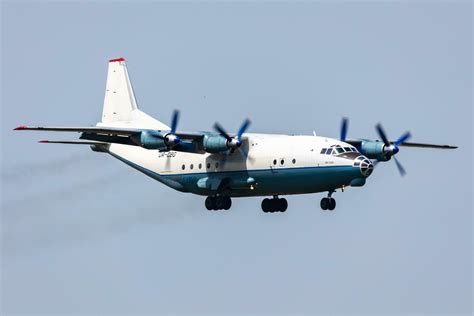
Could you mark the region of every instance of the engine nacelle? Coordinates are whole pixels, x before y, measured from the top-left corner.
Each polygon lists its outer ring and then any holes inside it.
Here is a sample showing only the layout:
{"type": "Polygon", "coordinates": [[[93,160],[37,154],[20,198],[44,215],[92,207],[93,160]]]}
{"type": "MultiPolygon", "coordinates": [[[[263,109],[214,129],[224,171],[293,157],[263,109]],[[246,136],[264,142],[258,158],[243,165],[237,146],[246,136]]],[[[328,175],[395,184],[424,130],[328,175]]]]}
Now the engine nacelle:
{"type": "Polygon", "coordinates": [[[147,149],[154,149],[163,150],[168,149],[168,147],[164,139],[165,134],[162,133],[157,131],[144,131],[140,133],[139,141],[139,145],[147,149]]]}
{"type": "Polygon", "coordinates": [[[203,140],[203,146],[205,151],[211,153],[216,153],[228,151],[229,149],[227,145],[227,140],[225,137],[219,136],[210,136],[206,135],[203,140]]]}
{"type": "Polygon", "coordinates": [[[387,154],[384,150],[385,146],[383,142],[375,141],[362,141],[359,150],[363,155],[370,159],[376,159],[379,161],[386,161],[390,160],[391,156],[387,154]]]}

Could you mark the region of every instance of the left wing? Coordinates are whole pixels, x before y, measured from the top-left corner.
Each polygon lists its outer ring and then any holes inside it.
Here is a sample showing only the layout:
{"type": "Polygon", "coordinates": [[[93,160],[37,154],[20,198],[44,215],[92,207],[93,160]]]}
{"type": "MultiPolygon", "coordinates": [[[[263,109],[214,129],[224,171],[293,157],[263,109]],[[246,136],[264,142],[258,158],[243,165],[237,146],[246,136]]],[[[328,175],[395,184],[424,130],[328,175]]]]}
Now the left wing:
{"type": "Polygon", "coordinates": [[[200,152],[200,144],[205,134],[197,132],[174,132],[174,135],[178,136],[181,141],[180,143],[169,148],[165,146],[158,148],[153,148],[145,146],[142,141],[143,135],[158,142],[162,141],[165,135],[169,133],[168,131],[146,129],[128,128],[102,127],[98,126],[90,127],[41,127],[19,126],[13,130],[43,131],[66,132],[74,132],[81,133],[79,138],[89,141],[40,141],[40,143],[71,144],[101,145],[115,143],[142,147],[150,149],[170,150],[188,152],[200,152]]]}

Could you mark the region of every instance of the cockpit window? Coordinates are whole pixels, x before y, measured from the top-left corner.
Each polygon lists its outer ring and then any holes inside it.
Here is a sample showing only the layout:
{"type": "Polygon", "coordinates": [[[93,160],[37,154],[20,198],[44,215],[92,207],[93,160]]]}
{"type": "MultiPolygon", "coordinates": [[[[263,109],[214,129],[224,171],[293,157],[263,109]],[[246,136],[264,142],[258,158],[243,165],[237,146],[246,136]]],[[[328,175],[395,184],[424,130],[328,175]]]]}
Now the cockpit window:
{"type": "Polygon", "coordinates": [[[344,150],[347,152],[351,152],[352,151],[350,147],[344,147],[344,150]]]}
{"type": "Polygon", "coordinates": [[[325,153],[327,149],[328,148],[323,148],[320,153],[321,154],[325,154],[325,153]]]}
{"type": "Polygon", "coordinates": [[[335,149],[339,155],[340,154],[344,152],[345,151],[341,148],[343,147],[336,147],[335,149]]]}
{"type": "Polygon", "coordinates": [[[326,153],[328,155],[332,154],[333,149],[331,148],[329,148],[326,153]]]}

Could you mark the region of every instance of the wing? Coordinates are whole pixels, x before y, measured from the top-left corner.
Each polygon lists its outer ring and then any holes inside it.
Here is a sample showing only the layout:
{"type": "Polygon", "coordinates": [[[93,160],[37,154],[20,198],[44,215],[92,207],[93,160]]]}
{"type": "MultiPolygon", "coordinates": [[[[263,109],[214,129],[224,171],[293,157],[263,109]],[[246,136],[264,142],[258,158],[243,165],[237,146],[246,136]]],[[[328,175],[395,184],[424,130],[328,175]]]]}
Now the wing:
{"type": "MultiPolygon", "coordinates": [[[[101,145],[115,143],[143,147],[139,140],[142,132],[162,132],[167,133],[167,131],[145,129],[129,128],[102,127],[98,126],[88,127],[41,127],[19,126],[13,130],[24,131],[42,131],[65,132],[74,132],[81,133],[79,138],[88,141],[40,141],[40,143],[71,144],[101,145]]],[[[174,132],[183,142],[172,148],[173,151],[194,152],[201,152],[200,145],[205,134],[200,132],[174,132]]]]}
{"type": "MultiPolygon", "coordinates": [[[[454,149],[458,148],[458,146],[446,145],[433,144],[421,143],[405,142],[397,146],[402,147],[406,147],[423,148],[444,149],[454,149]]],[[[359,147],[363,141],[371,141],[369,140],[345,140],[345,142],[350,144],[356,147],[359,147]]],[[[395,142],[394,141],[390,141],[389,140],[390,144],[395,144],[395,142]]]]}
{"type": "Polygon", "coordinates": [[[19,130],[42,131],[46,131],[69,132],[75,132],[82,133],[80,132],[91,133],[108,135],[125,136],[130,136],[139,133],[144,130],[138,129],[128,129],[108,127],[36,127],[22,126],[18,126],[13,130],[19,130]]]}
{"type": "MultiPolygon", "coordinates": [[[[445,145],[432,144],[420,143],[405,142],[397,146],[404,147],[411,147],[426,148],[445,149],[455,149],[459,146],[445,145]]],[[[389,143],[394,144],[393,140],[389,143]]]]}

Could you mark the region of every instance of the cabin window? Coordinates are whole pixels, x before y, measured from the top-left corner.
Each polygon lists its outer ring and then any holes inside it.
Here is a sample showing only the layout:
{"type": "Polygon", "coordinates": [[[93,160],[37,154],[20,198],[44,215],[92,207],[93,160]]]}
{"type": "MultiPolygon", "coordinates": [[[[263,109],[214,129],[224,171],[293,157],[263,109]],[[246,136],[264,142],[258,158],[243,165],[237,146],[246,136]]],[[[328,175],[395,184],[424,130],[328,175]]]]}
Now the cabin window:
{"type": "Polygon", "coordinates": [[[216,162],[215,165],[216,170],[219,166],[219,162],[216,162]]]}
{"type": "Polygon", "coordinates": [[[273,161],[273,165],[276,165],[277,164],[277,160],[275,158],[273,161]]]}
{"type": "Polygon", "coordinates": [[[210,163],[207,163],[207,167],[208,169],[212,166],[211,165],[210,163]]]}
{"type": "Polygon", "coordinates": [[[182,167],[182,170],[185,170],[185,165],[183,163],[182,167]]]}
{"type": "Polygon", "coordinates": [[[294,164],[296,163],[296,159],[293,158],[292,161],[293,165],[294,164]]]}
{"type": "Polygon", "coordinates": [[[284,159],[283,159],[280,161],[281,165],[284,165],[284,159]]]}
{"type": "Polygon", "coordinates": [[[202,167],[202,163],[199,163],[198,168],[201,169],[202,167]]]}
{"type": "Polygon", "coordinates": [[[190,166],[191,171],[192,170],[194,166],[193,165],[192,163],[190,166]]]}

